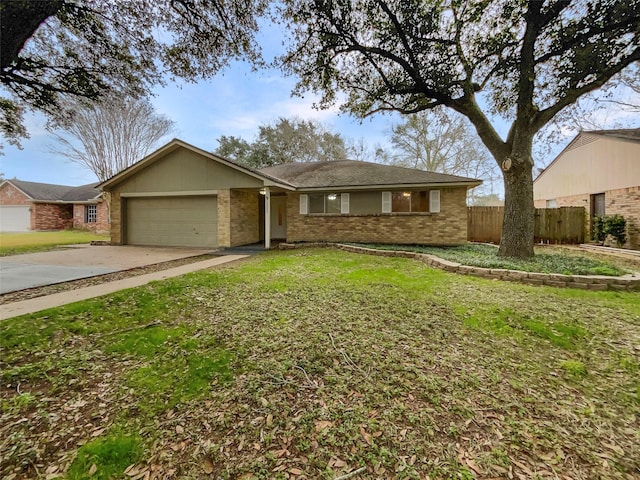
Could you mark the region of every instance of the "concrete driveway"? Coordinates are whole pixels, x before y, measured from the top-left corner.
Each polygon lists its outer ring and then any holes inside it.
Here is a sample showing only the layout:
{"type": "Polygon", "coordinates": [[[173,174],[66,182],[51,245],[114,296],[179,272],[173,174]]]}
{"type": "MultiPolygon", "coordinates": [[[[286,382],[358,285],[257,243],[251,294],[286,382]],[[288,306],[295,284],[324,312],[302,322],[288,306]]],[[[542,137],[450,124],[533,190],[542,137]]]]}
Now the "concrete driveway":
{"type": "Polygon", "coordinates": [[[74,245],[53,251],[4,257],[0,259],[0,294],[46,285],[115,272],[188,257],[211,253],[212,249],[123,246],[104,246],[74,245]]]}

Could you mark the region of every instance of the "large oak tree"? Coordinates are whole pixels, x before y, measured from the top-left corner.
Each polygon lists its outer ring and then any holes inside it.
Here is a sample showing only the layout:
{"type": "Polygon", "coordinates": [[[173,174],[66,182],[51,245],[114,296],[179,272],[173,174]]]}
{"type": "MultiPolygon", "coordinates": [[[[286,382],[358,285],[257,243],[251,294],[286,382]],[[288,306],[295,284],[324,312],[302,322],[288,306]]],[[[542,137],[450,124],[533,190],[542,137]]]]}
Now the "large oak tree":
{"type": "MultiPolygon", "coordinates": [[[[443,105],[468,117],[503,172],[505,187],[505,217],[500,255],[525,257],[533,254],[532,142],[535,134],[576,99],[603,86],[610,78],[640,59],[640,0],[284,0],[275,7],[291,30],[290,52],[282,59],[286,69],[302,78],[296,91],[312,90],[323,93],[321,107],[332,103],[346,91],[344,110],[363,116],[386,110],[413,113],[443,105]],[[512,128],[503,139],[488,116],[498,113],[509,119],[512,128]]],[[[105,0],[16,0],[0,3],[0,83],[12,96],[0,99],[0,128],[7,139],[15,143],[26,134],[21,117],[26,106],[39,109],[53,117],[64,117],[64,97],[68,95],[96,98],[112,90],[140,94],[170,76],[191,80],[215,74],[233,56],[259,60],[255,36],[259,18],[269,6],[268,0],[145,0],[118,2],[105,0]]]]}
{"type": "Polygon", "coordinates": [[[612,77],[640,58],[640,0],[333,0],[287,0],[281,12],[293,33],[289,51],[281,60],[289,72],[299,76],[298,93],[310,90],[322,94],[321,107],[343,100],[338,92],[346,93],[342,109],[361,117],[384,111],[394,111],[409,114],[442,106],[452,109],[467,117],[503,172],[505,191],[505,217],[499,255],[524,258],[533,255],[534,208],[533,204],[532,147],[534,136],[562,110],[584,95],[601,87],[612,77]],[[504,139],[490,117],[500,115],[511,125],[504,139]]]}

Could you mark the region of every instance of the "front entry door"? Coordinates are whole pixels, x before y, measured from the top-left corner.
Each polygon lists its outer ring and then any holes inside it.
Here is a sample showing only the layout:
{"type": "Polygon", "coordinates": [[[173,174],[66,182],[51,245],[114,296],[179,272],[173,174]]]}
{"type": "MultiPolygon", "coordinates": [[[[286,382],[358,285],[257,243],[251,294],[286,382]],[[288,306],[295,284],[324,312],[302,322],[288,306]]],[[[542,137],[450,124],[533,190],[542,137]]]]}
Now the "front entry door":
{"type": "Polygon", "coordinates": [[[286,223],[286,211],[287,197],[283,195],[284,196],[271,196],[271,239],[286,239],[287,234],[286,223]]]}

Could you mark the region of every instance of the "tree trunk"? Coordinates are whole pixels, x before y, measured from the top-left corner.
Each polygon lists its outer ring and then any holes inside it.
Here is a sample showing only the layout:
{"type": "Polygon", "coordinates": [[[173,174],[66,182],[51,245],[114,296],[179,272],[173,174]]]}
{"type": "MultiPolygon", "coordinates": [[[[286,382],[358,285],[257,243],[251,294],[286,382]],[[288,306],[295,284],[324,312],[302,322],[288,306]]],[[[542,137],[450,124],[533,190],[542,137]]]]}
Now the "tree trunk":
{"type": "Polygon", "coordinates": [[[533,248],[534,238],[535,212],[533,198],[533,179],[532,175],[533,163],[531,155],[531,143],[530,141],[527,151],[521,154],[516,154],[504,159],[501,166],[503,171],[505,192],[505,204],[503,225],[498,256],[520,258],[528,258],[534,255],[533,248]]]}

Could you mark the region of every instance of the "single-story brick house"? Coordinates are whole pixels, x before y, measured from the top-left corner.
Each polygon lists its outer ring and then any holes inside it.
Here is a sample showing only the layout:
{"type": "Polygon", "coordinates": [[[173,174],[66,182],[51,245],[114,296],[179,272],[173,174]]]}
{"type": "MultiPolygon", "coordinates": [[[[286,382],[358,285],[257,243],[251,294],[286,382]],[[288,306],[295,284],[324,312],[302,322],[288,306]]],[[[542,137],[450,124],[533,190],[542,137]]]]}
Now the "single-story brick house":
{"type": "Polygon", "coordinates": [[[71,228],[88,230],[99,233],[107,233],[110,229],[108,219],[108,204],[102,200],[102,193],[97,187],[98,183],[74,187],[68,186],[24,181],[13,179],[1,181],[0,186],[0,231],[10,232],[59,230],[71,228]]]}
{"type": "Polygon", "coordinates": [[[591,228],[593,216],[618,214],[624,216],[627,222],[627,247],[640,248],[640,128],[630,129],[585,131],[579,133],[534,181],[534,203],[537,208],[551,208],[569,206],[583,207],[587,215],[587,231],[591,228]]]}
{"type": "Polygon", "coordinates": [[[293,163],[256,170],[250,169],[176,139],[100,185],[111,200],[111,241],[116,244],[219,247],[230,247],[264,241],[268,249],[274,239],[297,242],[336,241],[453,245],[467,242],[466,190],[481,184],[479,180],[372,163],[352,161],[332,161],[312,163],[293,163]]]}

